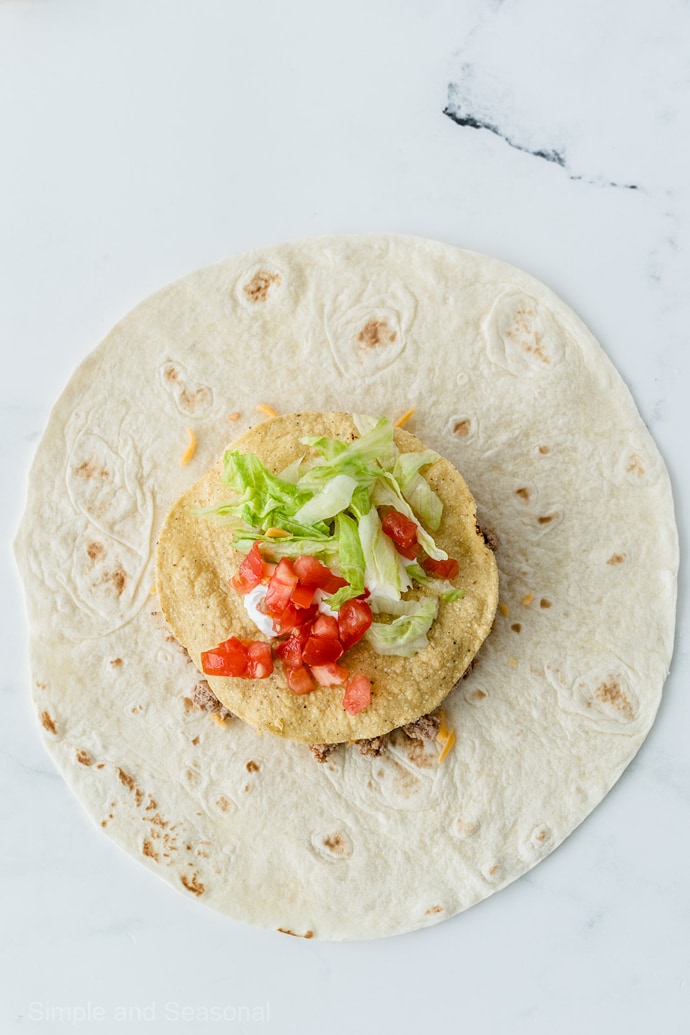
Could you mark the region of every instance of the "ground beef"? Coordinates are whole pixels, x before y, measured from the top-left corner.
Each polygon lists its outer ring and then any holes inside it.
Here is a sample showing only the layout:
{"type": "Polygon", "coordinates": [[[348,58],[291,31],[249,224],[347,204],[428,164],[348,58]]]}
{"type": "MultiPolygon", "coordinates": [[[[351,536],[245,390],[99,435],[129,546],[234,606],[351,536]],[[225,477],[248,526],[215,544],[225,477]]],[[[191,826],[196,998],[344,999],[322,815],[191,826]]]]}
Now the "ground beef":
{"type": "Polygon", "coordinates": [[[425,740],[432,740],[436,738],[441,724],[439,714],[429,714],[420,717],[417,720],[402,727],[403,732],[412,739],[425,740]]]}
{"type": "Polygon", "coordinates": [[[216,698],[206,680],[200,680],[193,688],[191,696],[195,705],[202,710],[214,714],[218,714],[222,720],[232,717],[232,713],[216,698]]]}
{"type": "Polygon", "coordinates": [[[354,743],[360,753],[366,757],[377,757],[382,754],[386,746],[388,739],[387,735],[355,741],[354,743]]]}
{"type": "Polygon", "coordinates": [[[320,763],[325,763],[329,757],[338,745],[336,744],[327,744],[314,744],[308,745],[315,759],[320,763]]]}

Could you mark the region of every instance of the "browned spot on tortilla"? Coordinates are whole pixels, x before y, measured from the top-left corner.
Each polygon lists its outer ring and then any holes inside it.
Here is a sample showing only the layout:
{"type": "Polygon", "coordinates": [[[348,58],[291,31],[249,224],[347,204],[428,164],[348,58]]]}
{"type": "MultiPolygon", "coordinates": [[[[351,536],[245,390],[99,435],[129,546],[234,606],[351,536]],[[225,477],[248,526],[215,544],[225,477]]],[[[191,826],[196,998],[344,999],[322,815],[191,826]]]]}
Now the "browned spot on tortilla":
{"type": "Polygon", "coordinates": [[[96,766],[97,769],[103,769],[105,765],[105,763],[98,763],[96,766]]]}
{"type": "Polygon", "coordinates": [[[185,888],[198,897],[205,892],[205,887],[203,883],[198,880],[198,874],[195,870],[191,878],[186,875],[181,875],[180,879],[185,888]]]}
{"type": "Polygon", "coordinates": [[[541,598],[540,603],[540,607],[544,609],[548,609],[552,606],[552,602],[546,598],[541,598]]]}
{"type": "Polygon", "coordinates": [[[607,565],[614,566],[623,563],[626,555],[622,554],[615,553],[606,561],[607,565]]]}
{"type": "Polygon", "coordinates": [[[230,811],[232,806],[231,801],[224,795],[222,795],[217,799],[216,804],[221,811],[226,812],[230,811]]]}
{"type": "Polygon", "coordinates": [[[453,425],[452,432],[455,436],[462,438],[466,437],[469,435],[471,428],[471,421],[467,418],[458,419],[453,425]]]}
{"type": "Polygon", "coordinates": [[[543,843],[547,837],[547,833],[545,829],[541,828],[535,833],[534,837],[538,842],[543,843]]]}
{"type": "Polygon", "coordinates": [[[540,447],[539,445],[539,450],[540,454],[545,455],[549,454],[551,450],[549,446],[545,445],[541,445],[540,447]]]}
{"type": "Polygon", "coordinates": [[[158,862],[160,857],[149,840],[144,840],[142,848],[142,854],[153,859],[154,861],[158,862]]]}
{"type": "Polygon", "coordinates": [[[93,561],[95,561],[104,556],[105,552],[105,548],[102,543],[96,541],[92,541],[87,544],[86,551],[89,558],[93,561]]]}
{"type": "Polygon", "coordinates": [[[520,633],[522,627],[520,623],[515,623],[511,624],[511,630],[515,632],[516,633],[520,633]]]}
{"type": "Polygon", "coordinates": [[[531,309],[519,308],[515,315],[515,327],[520,334],[516,335],[513,330],[506,331],[506,337],[511,340],[516,340],[524,351],[535,356],[549,366],[550,360],[542,344],[542,334],[535,329],[532,322],[536,313],[531,309]],[[529,342],[528,338],[532,333],[535,339],[529,342]]]}
{"type": "Polygon", "coordinates": [[[140,806],[143,800],[143,793],[130,774],[126,773],[122,768],[117,767],[117,771],[120,782],[129,790],[134,794],[136,805],[140,806]]]}
{"type": "Polygon", "coordinates": [[[200,738],[198,735],[191,740],[192,745],[197,746],[200,742],[200,738]]]}
{"type": "Polygon", "coordinates": [[[151,811],[149,810],[157,809],[157,803],[155,799],[149,796],[149,800],[146,806],[146,811],[151,811]]]}
{"type": "Polygon", "coordinates": [[[645,468],[642,459],[636,454],[632,454],[629,459],[626,469],[626,473],[633,473],[639,476],[645,475],[645,468]]]}
{"type": "Polygon", "coordinates": [[[184,711],[187,714],[195,709],[194,701],[190,698],[185,696],[182,699],[184,711]]]}
{"type": "Polygon", "coordinates": [[[256,772],[260,770],[260,764],[253,760],[249,760],[246,764],[247,771],[251,773],[256,772]]]}
{"type": "Polygon", "coordinates": [[[530,493],[529,489],[525,487],[522,487],[515,490],[515,494],[519,497],[525,502],[529,501],[530,497],[530,493]]]}
{"type": "Polygon", "coordinates": [[[425,911],[425,915],[430,915],[437,914],[443,911],[443,907],[437,904],[430,907],[425,911]]]}
{"type": "Polygon", "coordinates": [[[187,412],[192,413],[199,407],[207,404],[209,395],[209,389],[203,386],[198,388],[193,392],[189,390],[185,384],[178,369],[174,366],[170,366],[165,369],[163,376],[167,381],[180,387],[179,402],[180,406],[187,412]]]}
{"type": "Polygon", "coordinates": [[[594,695],[597,700],[601,702],[609,705],[617,710],[629,721],[634,720],[634,712],[630,701],[617,682],[614,678],[610,678],[598,686],[594,691],[594,695]]]}
{"type": "Polygon", "coordinates": [[[473,700],[479,701],[484,700],[488,696],[487,692],[483,690],[478,688],[473,691],[471,696],[473,700]]]}
{"type": "Polygon", "coordinates": [[[127,580],[127,574],[119,565],[113,572],[105,573],[103,581],[107,581],[111,583],[118,597],[121,595],[125,587],[127,580]]]}
{"type": "Polygon", "coordinates": [[[395,342],[397,338],[397,332],[392,329],[386,320],[371,320],[362,328],[357,337],[357,341],[366,348],[374,348],[386,344],[395,342]]]}
{"type": "Polygon", "coordinates": [[[247,297],[254,303],[264,302],[267,298],[272,285],[280,283],[281,278],[279,273],[271,273],[265,270],[259,270],[248,283],[243,286],[243,290],[247,297]]]}
{"type": "Polygon", "coordinates": [[[43,711],[40,716],[41,723],[46,730],[52,734],[57,734],[57,727],[54,720],[47,711],[43,711]]]}
{"type": "Polygon", "coordinates": [[[123,663],[122,659],[118,657],[119,658],[112,659],[110,662],[110,666],[114,668],[116,668],[121,667],[123,663]]]}
{"type": "Polygon", "coordinates": [[[88,752],[82,749],[78,749],[76,753],[76,759],[79,764],[86,766],[91,766],[93,761],[91,757],[88,752]]]}
{"type": "Polygon", "coordinates": [[[538,518],[538,522],[540,525],[544,525],[548,524],[554,520],[558,516],[557,513],[552,513],[552,514],[540,516],[538,518]]]}
{"type": "MultiPolygon", "coordinates": [[[[418,768],[423,769],[428,769],[433,767],[436,763],[436,758],[429,753],[427,746],[430,742],[419,739],[415,739],[404,736],[399,739],[396,735],[395,742],[395,746],[403,749],[409,761],[418,768]]],[[[382,770],[378,775],[383,775],[382,770]]]]}
{"type": "Polygon", "coordinates": [[[343,855],[347,853],[348,849],[347,841],[344,836],[340,831],[336,831],[336,832],[325,837],[322,842],[325,848],[326,848],[335,855],[343,855]]]}
{"type": "Polygon", "coordinates": [[[110,477],[110,473],[107,469],[100,467],[93,461],[83,461],[74,473],[78,476],[87,480],[98,478],[102,480],[108,480],[110,477]]]}
{"type": "Polygon", "coordinates": [[[310,939],[314,937],[314,932],[309,929],[303,934],[299,934],[289,929],[279,928],[277,930],[281,933],[292,936],[297,937],[301,937],[306,939],[310,939]]]}
{"type": "Polygon", "coordinates": [[[164,820],[160,813],[156,812],[154,816],[150,818],[150,822],[155,825],[162,828],[166,828],[169,826],[169,822],[164,820]]]}

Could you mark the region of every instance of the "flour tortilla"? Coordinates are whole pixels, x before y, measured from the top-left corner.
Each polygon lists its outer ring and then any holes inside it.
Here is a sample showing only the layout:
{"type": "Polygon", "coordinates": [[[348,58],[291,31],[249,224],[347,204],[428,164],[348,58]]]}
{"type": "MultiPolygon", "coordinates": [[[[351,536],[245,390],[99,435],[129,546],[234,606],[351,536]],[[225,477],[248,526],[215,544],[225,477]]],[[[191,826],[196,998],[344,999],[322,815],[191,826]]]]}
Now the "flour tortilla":
{"type": "MultiPolygon", "coordinates": [[[[259,682],[238,678],[207,677],[215,696],[238,717],[267,732],[309,744],[336,743],[377,737],[413,721],[437,708],[465,672],[491,628],[497,604],[498,580],[495,560],[476,523],[476,506],[461,475],[444,457],[425,470],[426,479],[443,503],[442,519],[433,539],[458,562],[462,573],[448,588],[463,587],[463,599],[439,605],[439,613],[428,634],[429,646],[412,657],[381,656],[364,639],[348,651],[342,663],[371,680],[372,702],[354,717],[342,707],[343,690],[330,688],[296,696],[288,687],[282,666],[277,664],[273,674],[259,682]]],[[[163,614],[173,633],[201,670],[201,653],[232,636],[261,639],[238,594],[227,587],[243,556],[230,547],[231,533],[226,526],[198,517],[194,509],[224,502],[229,496],[221,459],[176,501],[160,532],[157,554],[157,588],[163,614]]],[[[302,457],[318,456],[301,442],[305,436],[327,436],[349,441],[359,436],[351,414],[303,414],[281,415],[260,423],[231,445],[235,451],[257,454],[275,475],[302,457]]],[[[395,442],[401,452],[423,451],[425,445],[405,430],[394,429],[395,442]]]]}
{"type": "Polygon", "coordinates": [[[81,366],[56,405],[36,455],[17,550],[29,607],[34,701],[50,752],[96,824],[133,856],[185,894],[244,921],[309,937],[337,939],[384,936],[433,924],[483,899],[527,871],[557,846],[606,794],[635,754],[654,720],[672,651],[678,540],[666,469],[622,381],[587,329],[561,301],[532,277],[499,261],[433,242],[397,235],[313,239],[248,253],[186,277],[144,302],[123,320],[81,366]],[[322,766],[301,745],[263,734],[236,720],[223,729],[189,704],[197,672],[166,628],[153,594],[155,537],[172,502],[213,464],[229,440],[256,422],[260,402],[282,411],[363,411],[396,417],[416,404],[412,431],[461,470],[477,502],[480,524],[498,530],[501,606],[476,668],[449,697],[444,708],[458,741],[440,766],[437,743],[419,746],[396,735],[386,757],[371,760],[342,747],[322,766]],[[190,426],[197,434],[198,450],[189,466],[179,466],[190,426]]]}

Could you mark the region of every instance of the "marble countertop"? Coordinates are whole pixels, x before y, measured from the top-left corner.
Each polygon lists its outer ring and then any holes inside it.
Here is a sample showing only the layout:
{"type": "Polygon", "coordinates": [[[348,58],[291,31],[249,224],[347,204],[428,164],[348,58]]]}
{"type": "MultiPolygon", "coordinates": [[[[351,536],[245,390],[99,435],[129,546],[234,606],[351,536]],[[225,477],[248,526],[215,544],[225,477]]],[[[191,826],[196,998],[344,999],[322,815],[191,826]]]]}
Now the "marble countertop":
{"type": "Polygon", "coordinates": [[[626,380],[672,474],[683,556],[688,491],[690,273],[688,238],[690,215],[690,8],[679,0],[565,4],[534,0],[455,0],[329,4],[137,0],[1,0],[0,13],[0,336],[4,375],[0,383],[0,477],[2,481],[2,656],[0,749],[2,854],[2,1031],[352,1032],[434,1030],[446,1022],[480,1033],[684,1033],[690,1030],[690,796],[687,587],[682,577],[676,650],[662,708],[646,744],[612,792],[565,844],[525,877],[465,914],[430,929],[381,942],[334,944],[285,938],[233,922],[181,898],[96,833],[45,754],[29,702],[25,617],[10,544],[20,518],[27,469],[51,406],[77,363],[140,298],[189,271],[250,247],[319,233],[381,231],[413,233],[499,256],[533,273],[554,288],[591,327],[626,380]]]}

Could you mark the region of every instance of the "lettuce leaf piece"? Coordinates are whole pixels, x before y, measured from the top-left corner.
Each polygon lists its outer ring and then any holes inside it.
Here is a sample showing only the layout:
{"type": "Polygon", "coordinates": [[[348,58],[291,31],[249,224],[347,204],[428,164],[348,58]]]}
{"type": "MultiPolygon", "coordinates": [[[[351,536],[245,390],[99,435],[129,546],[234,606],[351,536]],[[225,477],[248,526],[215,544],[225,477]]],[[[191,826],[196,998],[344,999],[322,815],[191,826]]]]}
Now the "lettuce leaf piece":
{"type": "Polygon", "coordinates": [[[334,517],[349,506],[354,492],[358,488],[359,484],[357,480],[346,474],[337,474],[316,494],[311,497],[306,503],[302,505],[295,515],[295,520],[305,524],[311,524],[334,517]]]}
{"type": "MultiPolygon", "coordinates": [[[[381,472],[380,465],[394,464],[398,451],[393,441],[393,427],[386,417],[381,417],[370,431],[349,443],[339,443],[342,448],[323,462],[314,465],[299,479],[298,488],[316,491],[338,474],[345,474],[357,480],[360,485],[371,486],[381,472]]],[[[306,438],[302,440],[307,444],[326,449],[324,443],[338,440],[306,438]]]]}
{"type": "Polygon", "coordinates": [[[411,587],[411,582],[401,558],[392,541],[382,530],[380,518],[375,507],[371,507],[368,513],[359,518],[358,531],[365,563],[365,584],[371,593],[398,601],[402,592],[411,587]]]}
{"type": "Polygon", "coordinates": [[[348,581],[349,585],[341,588],[325,600],[329,607],[337,611],[345,601],[361,595],[364,591],[365,585],[365,562],[357,525],[353,518],[346,514],[340,512],[335,519],[335,533],[338,543],[338,565],[341,576],[348,581]]]}
{"type": "Polygon", "coordinates": [[[419,472],[421,467],[434,463],[441,457],[433,449],[420,452],[401,453],[398,457],[392,473],[403,495],[421,521],[432,531],[437,531],[440,525],[444,505],[425,479],[419,472]]]}
{"type": "Polygon", "coordinates": [[[428,632],[438,612],[438,600],[434,598],[424,598],[420,601],[414,602],[417,606],[414,612],[396,618],[389,624],[374,621],[365,635],[378,654],[411,657],[428,645],[428,632]]]}

